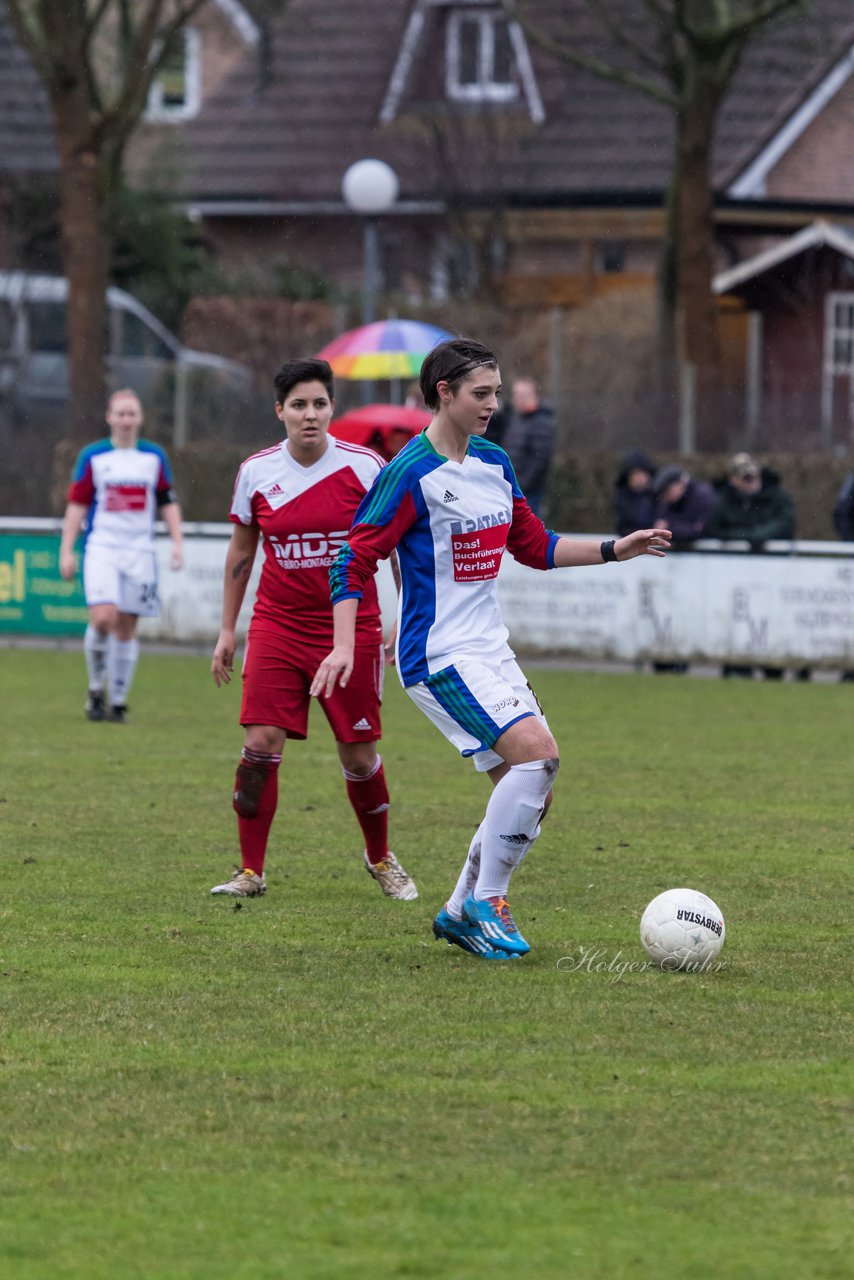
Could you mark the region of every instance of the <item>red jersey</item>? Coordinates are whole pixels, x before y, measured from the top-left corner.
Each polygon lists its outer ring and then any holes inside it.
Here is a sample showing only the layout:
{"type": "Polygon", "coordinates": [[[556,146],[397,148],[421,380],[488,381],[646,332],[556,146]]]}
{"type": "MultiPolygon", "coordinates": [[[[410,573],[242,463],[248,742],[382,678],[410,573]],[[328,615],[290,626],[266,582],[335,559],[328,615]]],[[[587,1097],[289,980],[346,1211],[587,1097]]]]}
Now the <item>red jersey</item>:
{"type": "MultiPolygon", "coordinates": [[[[286,440],[245,460],[238,471],[230,511],[231,522],[260,527],[265,555],[252,621],[270,623],[293,634],[295,641],[332,647],[333,621],[328,572],[348,534],[355,513],[384,463],[370,450],[328,437],[326,452],[315,464],[305,468],[291,457],[286,440]]],[[[381,642],[382,632],[375,581],[367,583],[357,616],[356,642],[375,644],[381,642]]]]}

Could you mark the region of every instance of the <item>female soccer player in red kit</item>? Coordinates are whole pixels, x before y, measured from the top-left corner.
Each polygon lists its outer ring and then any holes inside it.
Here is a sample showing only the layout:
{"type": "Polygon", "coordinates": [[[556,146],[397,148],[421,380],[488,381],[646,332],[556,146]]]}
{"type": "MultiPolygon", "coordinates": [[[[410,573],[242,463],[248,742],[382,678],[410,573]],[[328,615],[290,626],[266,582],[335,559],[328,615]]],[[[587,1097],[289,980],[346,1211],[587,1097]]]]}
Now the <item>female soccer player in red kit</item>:
{"type": "MultiPolygon", "coordinates": [[[[333,641],[333,622],[327,575],[357,509],[383,464],[372,451],[336,440],[327,433],[334,406],[332,370],[324,360],[297,360],[284,364],[275,377],[276,413],[287,429],[284,441],[245,460],[238,473],[230,513],[234,528],[226,559],[221,629],[210,669],[217,687],[231,680],[236,647],[235,630],[261,535],[266,554],[245,648],[241,716],[245,739],[232,799],[237,818],[242,863],[231,879],[210,892],[245,898],[266,893],[264,867],[269,833],[278,802],[278,775],[285,739],[306,739],[311,680],[333,641]]],[[[416,899],[417,888],[388,847],[388,789],[376,745],[381,735],[380,708],[385,658],[377,593],[371,577],[356,618],[354,673],[347,687],[335,690],[320,701],[334,735],[350,801],[364,836],[366,868],[389,898],[416,899]]]]}

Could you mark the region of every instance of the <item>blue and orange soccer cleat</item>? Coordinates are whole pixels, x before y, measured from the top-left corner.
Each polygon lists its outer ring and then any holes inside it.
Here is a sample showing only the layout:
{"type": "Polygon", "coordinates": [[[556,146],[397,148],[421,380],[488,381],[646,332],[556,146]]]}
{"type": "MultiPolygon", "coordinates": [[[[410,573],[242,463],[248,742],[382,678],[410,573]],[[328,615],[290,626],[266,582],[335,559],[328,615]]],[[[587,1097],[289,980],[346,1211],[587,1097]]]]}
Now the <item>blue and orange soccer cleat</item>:
{"type": "Polygon", "coordinates": [[[521,934],[511,914],[509,905],[503,896],[494,896],[477,901],[471,893],[463,903],[463,919],[478,930],[482,939],[494,948],[501,950],[511,956],[520,956],[530,952],[530,946],[521,934]]]}
{"type": "Polygon", "coordinates": [[[449,915],[446,904],[439,911],[432,924],[433,932],[437,940],[443,940],[464,950],[488,960],[505,960],[518,958],[517,957],[495,947],[485,938],[479,926],[472,925],[464,919],[460,921],[455,920],[449,915]]]}

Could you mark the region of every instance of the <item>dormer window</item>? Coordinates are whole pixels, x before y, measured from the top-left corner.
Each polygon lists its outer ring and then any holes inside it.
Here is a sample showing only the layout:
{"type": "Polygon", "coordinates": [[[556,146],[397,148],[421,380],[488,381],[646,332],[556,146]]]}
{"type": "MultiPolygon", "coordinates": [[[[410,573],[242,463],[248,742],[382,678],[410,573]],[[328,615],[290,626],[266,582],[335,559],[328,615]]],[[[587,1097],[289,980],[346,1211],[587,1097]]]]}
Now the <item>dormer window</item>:
{"type": "Polygon", "coordinates": [[[448,17],[446,55],[446,85],[448,97],[455,101],[476,102],[505,102],[514,100],[519,94],[518,84],[514,78],[515,58],[509,25],[503,15],[481,9],[463,9],[450,12],[448,17]]]}
{"type": "Polygon", "coordinates": [[[430,66],[430,93],[436,92],[432,71],[433,50],[444,32],[446,61],[444,91],[446,99],[453,103],[492,104],[497,110],[504,106],[516,113],[521,106],[536,125],[544,122],[545,114],[523,29],[518,22],[507,19],[495,0],[472,0],[457,5],[451,0],[416,0],[404,32],[378,118],[384,124],[391,123],[401,110],[417,108],[419,76],[430,66]]]}
{"type": "Polygon", "coordinates": [[[158,122],[175,122],[188,119],[198,114],[201,98],[200,56],[201,39],[198,31],[187,28],[176,33],[168,53],[155,75],[149,92],[146,116],[148,120],[158,122]]]}

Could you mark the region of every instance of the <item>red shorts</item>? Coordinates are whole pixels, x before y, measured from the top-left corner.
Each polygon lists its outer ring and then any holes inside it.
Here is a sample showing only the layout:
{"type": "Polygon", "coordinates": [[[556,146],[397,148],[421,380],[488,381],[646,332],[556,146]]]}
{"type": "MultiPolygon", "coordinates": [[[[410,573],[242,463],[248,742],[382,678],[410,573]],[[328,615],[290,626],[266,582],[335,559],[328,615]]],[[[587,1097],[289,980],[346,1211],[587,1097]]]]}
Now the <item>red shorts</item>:
{"type": "MultiPolygon", "coordinates": [[[[309,689],[316,670],[329,651],[329,645],[316,646],[295,642],[292,637],[250,628],[245,649],[242,673],[243,691],[240,725],[268,725],[284,729],[289,738],[304,739],[308,736],[309,689]]],[[[356,646],[353,671],[346,688],[336,687],[330,696],[317,698],[338,743],[376,742],[381,736],[380,710],[385,663],[382,644],[356,646]]]]}

